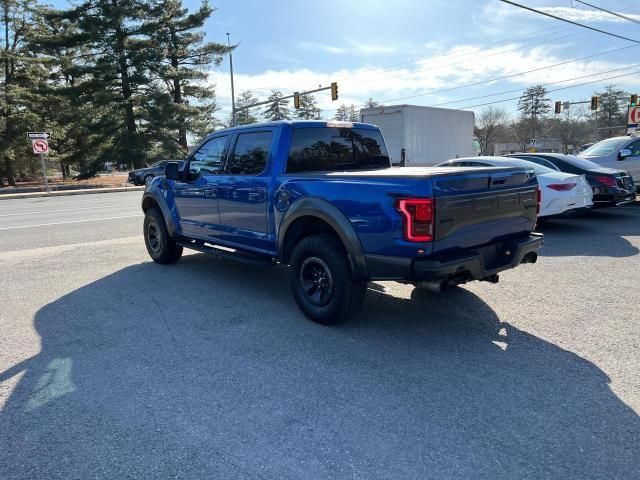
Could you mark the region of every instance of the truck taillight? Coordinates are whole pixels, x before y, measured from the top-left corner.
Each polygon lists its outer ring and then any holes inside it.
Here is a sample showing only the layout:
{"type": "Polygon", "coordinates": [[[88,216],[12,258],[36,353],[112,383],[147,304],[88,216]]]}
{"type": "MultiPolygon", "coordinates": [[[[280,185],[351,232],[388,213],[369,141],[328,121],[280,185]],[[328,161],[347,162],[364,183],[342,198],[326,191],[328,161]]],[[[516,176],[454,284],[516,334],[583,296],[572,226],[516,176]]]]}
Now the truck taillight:
{"type": "Polygon", "coordinates": [[[403,220],[403,236],[405,240],[415,242],[428,242],[433,240],[434,220],[434,201],[430,198],[402,198],[396,200],[396,207],[402,216],[403,220]]]}
{"type": "Polygon", "coordinates": [[[541,206],[541,190],[539,187],[537,190],[537,205],[536,212],[537,216],[540,212],[541,206]]]}

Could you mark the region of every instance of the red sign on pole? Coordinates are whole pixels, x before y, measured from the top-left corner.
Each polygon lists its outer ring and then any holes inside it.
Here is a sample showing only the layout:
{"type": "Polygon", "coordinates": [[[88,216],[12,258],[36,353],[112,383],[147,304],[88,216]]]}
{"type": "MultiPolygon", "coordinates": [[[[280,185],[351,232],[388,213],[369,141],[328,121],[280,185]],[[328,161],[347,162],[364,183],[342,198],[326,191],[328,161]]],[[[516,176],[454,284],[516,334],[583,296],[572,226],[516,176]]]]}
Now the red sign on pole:
{"type": "Polygon", "coordinates": [[[49,149],[48,142],[46,139],[33,139],[32,141],[33,153],[36,154],[47,154],[49,153],[49,149]]]}

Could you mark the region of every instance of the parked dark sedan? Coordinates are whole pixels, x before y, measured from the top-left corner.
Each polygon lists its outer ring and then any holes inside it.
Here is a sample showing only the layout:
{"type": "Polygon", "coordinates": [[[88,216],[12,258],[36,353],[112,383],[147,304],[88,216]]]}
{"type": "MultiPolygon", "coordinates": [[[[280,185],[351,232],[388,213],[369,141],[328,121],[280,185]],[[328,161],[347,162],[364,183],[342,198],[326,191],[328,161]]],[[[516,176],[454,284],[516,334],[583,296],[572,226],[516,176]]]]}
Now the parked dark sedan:
{"type": "Polygon", "coordinates": [[[553,153],[515,153],[507,156],[523,159],[564,172],[584,175],[592,188],[594,208],[604,208],[634,202],[636,197],[636,188],[632,177],[628,172],[604,167],[580,157],[553,153]]]}
{"type": "MultiPolygon", "coordinates": [[[[173,160],[161,160],[148,167],[134,170],[128,173],[128,181],[136,185],[143,185],[147,183],[151,178],[158,176],[163,176],[165,172],[166,163],[173,160]]],[[[178,161],[181,168],[183,161],[178,161]]]]}

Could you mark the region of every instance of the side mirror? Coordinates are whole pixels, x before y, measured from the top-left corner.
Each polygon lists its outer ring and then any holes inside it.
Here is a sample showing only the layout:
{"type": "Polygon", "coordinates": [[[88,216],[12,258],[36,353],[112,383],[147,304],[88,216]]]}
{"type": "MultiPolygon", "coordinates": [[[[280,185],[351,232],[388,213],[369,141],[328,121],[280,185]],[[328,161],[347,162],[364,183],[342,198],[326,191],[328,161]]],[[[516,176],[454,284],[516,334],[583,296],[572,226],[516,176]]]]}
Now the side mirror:
{"type": "Polygon", "coordinates": [[[178,162],[169,162],[166,164],[165,171],[165,176],[167,179],[174,180],[179,180],[179,166],[178,162]]]}
{"type": "Polygon", "coordinates": [[[632,156],[632,152],[631,149],[626,148],[620,150],[618,157],[619,160],[623,160],[625,158],[632,156]]]}

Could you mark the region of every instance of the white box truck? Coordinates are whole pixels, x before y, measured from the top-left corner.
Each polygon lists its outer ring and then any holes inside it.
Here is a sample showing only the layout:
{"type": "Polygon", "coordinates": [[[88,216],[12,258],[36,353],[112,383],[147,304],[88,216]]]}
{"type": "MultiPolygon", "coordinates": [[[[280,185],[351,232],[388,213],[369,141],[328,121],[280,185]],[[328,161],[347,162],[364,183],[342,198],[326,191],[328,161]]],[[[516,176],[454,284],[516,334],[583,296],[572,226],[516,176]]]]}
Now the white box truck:
{"type": "Polygon", "coordinates": [[[362,122],[376,125],[381,129],[393,165],[416,166],[432,165],[449,159],[479,155],[474,149],[474,112],[468,111],[411,105],[395,105],[362,109],[359,114],[362,122]]]}

